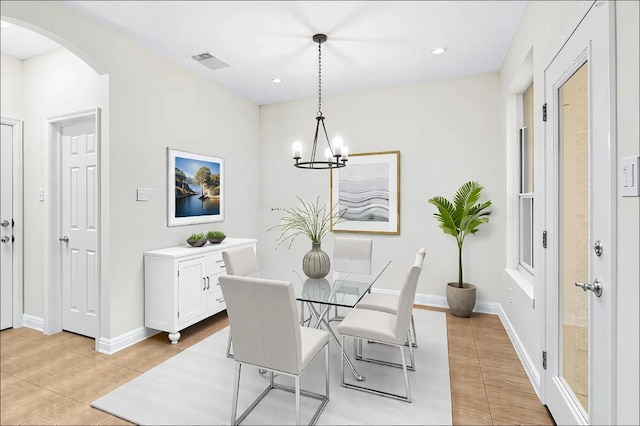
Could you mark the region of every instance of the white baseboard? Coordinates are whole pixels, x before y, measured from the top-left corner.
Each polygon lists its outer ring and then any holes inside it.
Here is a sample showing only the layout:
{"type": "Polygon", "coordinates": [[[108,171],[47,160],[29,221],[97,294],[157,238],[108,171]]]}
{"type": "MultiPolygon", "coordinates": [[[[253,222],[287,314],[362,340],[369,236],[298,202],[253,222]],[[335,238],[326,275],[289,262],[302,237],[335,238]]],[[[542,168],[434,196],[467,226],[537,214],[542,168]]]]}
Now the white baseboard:
{"type": "Polygon", "coordinates": [[[23,314],[23,322],[22,326],[42,332],[43,332],[43,325],[44,323],[43,318],[37,317],[27,314],[23,314]]]}
{"type": "Polygon", "coordinates": [[[541,398],[541,389],[540,374],[528,352],[526,350],[513,326],[500,304],[500,308],[499,312],[499,316],[504,327],[518,356],[531,383],[540,400],[541,398]]]}
{"type": "Polygon", "coordinates": [[[131,331],[111,339],[109,339],[102,337],[99,340],[99,347],[98,351],[110,355],[156,334],[160,332],[159,331],[144,327],[139,328],[131,331]]]}
{"type": "MultiPolygon", "coordinates": [[[[530,381],[539,398],[541,394],[540,383],[540,374],[528,352],[526,350],[513,326],[502,307],[499,303],[493,302],[477,301],[475,306],[473,312],[498,315],[503,325],[530,381]]],[[[445,297],[425,294],[416,294],[415,301],[416,305],[428,306],[448,309],[449,307],[445,297]]],[[[372,289],[373,292],[399,295],[399,291],[380,289],[372,289]]]]}
{"type": "MultiPolygon", "coordinates": [[[[447,309],[450,308],[444,296],[439,296],[424,294],[416,294],[415,299],[415,304],[417,305],[435,307],[447,309]]],[[[477,301],[475,306],[473,312],[499,315],[501,311],[501,307],[499,303],[481,301],[477,301]]],[[[372,291],[381,293],[399,295],[399,291],[382,289],[372,289],[372,291]]]]}

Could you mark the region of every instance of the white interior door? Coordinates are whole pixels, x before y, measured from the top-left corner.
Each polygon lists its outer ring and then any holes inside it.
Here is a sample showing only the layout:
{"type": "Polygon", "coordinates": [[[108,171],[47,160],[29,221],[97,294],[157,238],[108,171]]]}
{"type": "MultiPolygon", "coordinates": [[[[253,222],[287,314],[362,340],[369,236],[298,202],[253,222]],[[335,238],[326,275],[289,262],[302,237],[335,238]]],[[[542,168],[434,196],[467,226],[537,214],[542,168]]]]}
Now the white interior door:
{"type": "Polygon", "coordinates": [[[62,328],[69,331],[96,338],[97,326],[99,263],[98,249],[99,199],[98,139],[96,132],[96,123],[95,116],[90,116],[88,120],[78,123],[60,125],[58,129],[60,145],[60,193],[61,199],[60,230],[60,265],[62,288],[62,328]]]}
{"type": "Polygon", "coordinates": [[[13,326],[13,310],[12,306],[13,302],[13,169],[12,165],[13,151],[13,126],[2,123],[1,128],[0,159],[0,186],[1,190],[0,199],[0,236],[1,240],[0,247],[0,329],[6,329],[13,326]]]}
{"type": "Polygon", "coordinates": [[[546,296],[546,331],[547,369],[545,374],[546,402],[557,424],[614,424],[615,358],[613,303],[615,299],[615,284],[612,269],[615,264],[614,242],[615,194],[614,187],[615,141],[612,137],[612,120],[610,28],[613,5],[606,2],[594,2],[585,6],[586,14],[545,70],[545,100],[547,104],[546,142],[547,198],[546,214],[549,246],[547,253],[546,296]],[[595,291],[600,284],[602,292],[595,291]]]}

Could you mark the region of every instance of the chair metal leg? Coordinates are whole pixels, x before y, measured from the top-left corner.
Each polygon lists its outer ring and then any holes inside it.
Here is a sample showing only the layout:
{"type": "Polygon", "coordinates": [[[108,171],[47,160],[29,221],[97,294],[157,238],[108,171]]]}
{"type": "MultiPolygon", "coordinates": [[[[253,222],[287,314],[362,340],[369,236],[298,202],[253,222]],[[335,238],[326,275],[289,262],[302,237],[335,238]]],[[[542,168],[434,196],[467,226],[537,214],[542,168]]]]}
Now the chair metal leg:
{"type": "Polygon", "coordinates": [[[295,389],[295,405],[296,425],[300,425],[301,423],[301,413],[300,406],[301,402],[300,391],[300,379],[299,375],[294,377],[295,389]]]}
{"type": "Polygon", "coordinates": [[[418,348],[417,337],[417,335],[415,329],[415,324],[413,315],[412,313],[411,320],[411,329],[413,333],[413,342],[412,344],[414,348],[418,348]]]}
{"type": "MultiPolygon", "coordinates": [[[[389,361],[372,358],[366,358],[363,356],[362,343],[362,339],[357,338],[354,340],[355,356],[354,354],[356,360],[361,361],[379,364],[397,368],[403,368],[403,364],[389,361]],[[356,339],[358,342],[357,346],[355,343],[356,339]]],[[[408,344],[405,343],[403,346],[409,346],[410,350],[410,359],[411,363],[406,367],[410,371],[415,371],[416,367],[415,362],[413,351],[413,346],[411,342],[411,333],[409,329],[407,335],[408,344]]],[[[377,342],[373,340],[368,340],[368,343],[375,343],[388,344],[383,342],[377,342]]]]}
{"type": "Polygon", "coordinates": [[[414,353],[414,347],[412,343],[411,342],[411,331],[409,330],[408,334],[409,346],[408,344],[410,359],[410,365],[413,367],[411,371],[415,371],[416,366],[415,362],[414,353]]]}
{"type": "Polygon", "coordinates": [[[228,358],[232,358],[234,357],[232,353],[231,355],[231,351],[232,337],[230,331],[229,332],[228,341],[226,355],[228,358]]]}
{"type": "MultiPolygon", "coordinates": [[[[392,346],[400,347],[403,372],[405,381],[405,390],[406,396],[396,394],[353,384],[345,382],[344,371],[344,340],[347,335],[342,335],[341,356],[342,354],[341,371],[341,386],[344,387],[359,390],[365,392],[400,400],[411,403],[412,402],[410,392],[408,377],[408,369],[404,352],[404,344],[394,345],[393,343],[392,346]]],[[[395,366],[400,364],[389,363],[380,361],[380,364],[395,366]]],[[[351,336],[354,340],[361,340],[359,337],[351,336]]],[[[385,342],[373,341],[377,343],[390,344],[385,342]]]]}
{"type": "Polygon", "coordinates": [[[325,347],[325,365],[326,385],[326,395],[328,401],[329,399],[330,384],[329,375],[329,347],[328,343],[325,347]]]}
{"type": "Polygon", "coordinates": [[[236,363],[234,383],[232,403],[231,425],[236,425],[237,403],[238,401],[239,385],[241,369],[241,363],[236,363]]]}
{"type": "Polygon", "coordinates": [[[339,345],[341,349],[341,385],[345,387],[344,374],[344,363],[345,355],[344,351],[345,335],[342,335],[341,340],[341,345],[339,345]]]}
{"type": "Polygon", "coordinates": [[[336,304],[334,307],[334,317],[330,318],[329,321],[340,321],[344,320],[344,316],[340,316],[338,312],[338,307],[336,304]]]}
{"type": "Polygon", "coordinates": [[[407,396],[407,400],[408,402],[412,402],[410,391],[408,376],[407,367],[404,349],[404,345],[403,345],[398,348],[400,348],[403,371],[405,383],[405,392],[407,396]]]}

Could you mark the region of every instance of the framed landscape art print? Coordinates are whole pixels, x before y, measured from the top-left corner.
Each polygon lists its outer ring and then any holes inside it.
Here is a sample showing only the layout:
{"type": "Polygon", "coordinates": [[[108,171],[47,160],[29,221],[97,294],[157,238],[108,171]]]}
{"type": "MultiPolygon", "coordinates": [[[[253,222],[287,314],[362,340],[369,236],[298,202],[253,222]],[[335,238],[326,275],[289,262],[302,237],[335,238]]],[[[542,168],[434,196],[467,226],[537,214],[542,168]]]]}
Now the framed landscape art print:
{"type": "Polygon", "coordinates": [[[331,205],[337,211],[346,210],[344,217],[345,221],[336,224],[332,223],[330,228],[334,232],[400,234],[400,151],[395,151],[354,154],[350,155],[346,167],[331,170],[331,205]]]}
{"type": "Polygon", "coordinates": [[[167,148],[168,154],[168,213],[167,226],[175,226],[224,221],[224,159],[167,148]]]}

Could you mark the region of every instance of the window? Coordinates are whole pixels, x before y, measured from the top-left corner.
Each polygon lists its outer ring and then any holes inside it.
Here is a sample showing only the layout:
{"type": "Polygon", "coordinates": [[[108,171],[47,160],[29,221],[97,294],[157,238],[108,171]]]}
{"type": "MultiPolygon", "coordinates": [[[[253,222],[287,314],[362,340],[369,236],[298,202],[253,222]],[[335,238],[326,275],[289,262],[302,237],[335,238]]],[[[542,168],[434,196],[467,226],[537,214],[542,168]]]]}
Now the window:
{"type": "Polygon", "coordinates": [[[533,238],[534,216],[534,185],[533,178],[534,152],[533,147],[534,143],[533,132],[533,84],[531,84],[521,96],[522,108],[522,125],[519,130],[518,140],[519,144],[519,164],[519,191],[518,195],[519,201],[519,252],[518,269],[525,271],[532,275],[534,271],[534,249],[533,238]]]}

